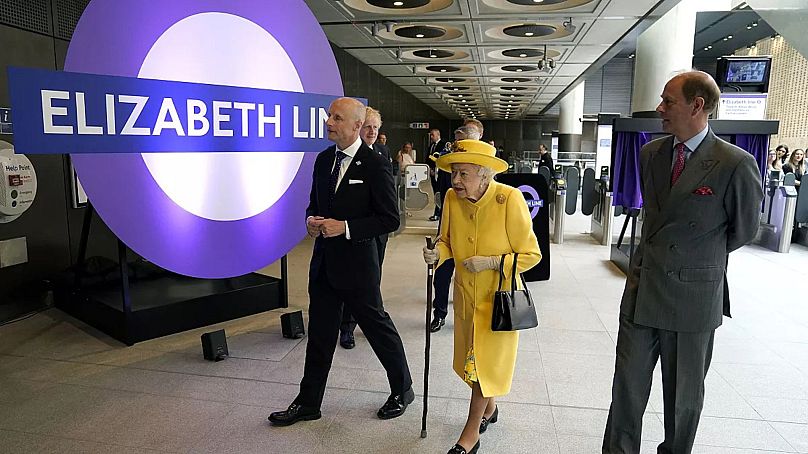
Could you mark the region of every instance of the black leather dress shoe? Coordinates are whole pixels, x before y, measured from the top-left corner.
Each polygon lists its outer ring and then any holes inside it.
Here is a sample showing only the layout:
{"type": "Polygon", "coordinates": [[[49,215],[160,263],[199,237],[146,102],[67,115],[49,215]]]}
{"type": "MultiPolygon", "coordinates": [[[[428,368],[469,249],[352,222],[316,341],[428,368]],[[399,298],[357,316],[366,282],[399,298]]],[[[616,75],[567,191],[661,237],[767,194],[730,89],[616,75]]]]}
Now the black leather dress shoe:
{"type": "Polygon", "coordinates": [[[377,415],[379,418],[384,420],[399,417],[404,413],[408,405],[414,401],[415,395],[411,387],[402,394],[398,395],[390,396],[384,405],[378,410],[377,415]]]}
{"type": "Polygon", "coordinates": [[[355,346],[355,340],[353,332],[349,331],[340,331],[340,344],[343,348],[348,349],[353,349],[355,346]]]}
{"type": "Polygon", "coordinates": [[[476,454],[480,446],[479,439],[472,449],[468,451],[459,444],[456,444],[453,448],[449,450],[447,454],[476,454]]]}
{"type": "Polygon", "coordinates": [[[269,415],[268,419],[273,425],[280,426],[288,426],[300,421],[316,420],[321,418],[321,412],[317,409],[292,403],[285,411],[274,412],[269,415]]]}
{"type": "Polygon", "coordinates": [[[498,420],[498,406],[495,406],[495,410],[489,418],[483,417],[481,423],[479,432],[482,434],[487,430],[489,424],[495,424],[498,420]]]}
{"type": "Polygon", "coordinates": [[[438,221],[440,218],[438,216],[434,216],[434,215],[428,218],[429,221],[438,221]]]}
{"type": "Polygon", "coordinates": [[[445,320],[444,318],[434,317],[430,325],[430,331],[433,333],[439,331],[445,324],[445,320]]]}

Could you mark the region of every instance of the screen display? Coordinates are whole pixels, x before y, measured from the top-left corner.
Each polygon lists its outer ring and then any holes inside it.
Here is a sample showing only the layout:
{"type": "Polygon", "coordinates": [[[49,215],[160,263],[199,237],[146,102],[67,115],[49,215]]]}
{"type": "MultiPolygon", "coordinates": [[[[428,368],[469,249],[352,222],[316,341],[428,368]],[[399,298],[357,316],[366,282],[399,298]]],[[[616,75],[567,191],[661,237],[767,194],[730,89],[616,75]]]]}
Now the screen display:
{"type": "Polygon", "coordinates": [[[768,61],[754,61],[742,60],[740,61],[729,61],[728,66],[726,80],[727,83],[763,83],[765,77],[768,61]]]}

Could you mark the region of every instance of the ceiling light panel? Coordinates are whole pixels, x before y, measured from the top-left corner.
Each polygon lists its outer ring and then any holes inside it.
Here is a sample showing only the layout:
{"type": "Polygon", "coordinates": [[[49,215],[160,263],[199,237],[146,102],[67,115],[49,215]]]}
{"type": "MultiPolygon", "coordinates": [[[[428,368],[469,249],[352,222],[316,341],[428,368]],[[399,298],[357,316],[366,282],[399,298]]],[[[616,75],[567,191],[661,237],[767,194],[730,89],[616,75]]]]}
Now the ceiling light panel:
{"type": "Polygon", "coordinates": [[[438,12],[444,13],[449,12],[459,12],[457,7],[452,0],[341,0],[349,10],[358,17],[385,15],[395,14],[400,17],[419,15],[438,12]]]}
{"type": "Polygon", "coordinates": [[[545,0],[541,1],[529,0],[479,0],[481,12],[500,12],[504,11],[525,13],[526,12],[538,13],[545,12],[563,12],[590,13],[594,11],[599,2],[595,0],[545,0]]]}

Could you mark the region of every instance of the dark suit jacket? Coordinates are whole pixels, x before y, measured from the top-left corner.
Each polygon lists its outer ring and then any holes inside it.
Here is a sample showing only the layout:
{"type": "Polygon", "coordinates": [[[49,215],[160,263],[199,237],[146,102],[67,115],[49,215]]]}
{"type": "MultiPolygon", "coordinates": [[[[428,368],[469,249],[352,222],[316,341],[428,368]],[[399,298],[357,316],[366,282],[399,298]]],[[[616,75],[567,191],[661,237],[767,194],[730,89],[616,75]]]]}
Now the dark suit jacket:
{"type": "Polygon", "coordinates": [[[555,173],[554,165],[552,157],[550,152],[549,151],[546,153],[540,156],[540,162],[539,167],[543,166],[547,167],[550,171],[551,175],[554,175],[555,173]]]}
{"type": "Polygon", "coordinates": [[[673,137],[654,140],[645,145],[640,152],[640,172],[644,214],[640,244],[632,260],[621,305],[621,314],[640,325],[682,332],[710,331],[722,324],[722,313],[729,315],[729,297],[726,284],[727,255],[753,239],[758,229],[761,203],[763,195],[760,171],[754,158],[747,152],[718,138],[710,131],[690,158],[678,182],[671,188],[670,184],[673,150],[673,137]],[[700,188],[709,188],[713,195],[699,195],[693,192],[700,188]]]}
{"type": "MultiPolygon", "coordinates": [[[[429,158],[430,154],[430,150],[432,149],[432,144],[433,143],[429,142],[426,148],[425,153],[426,162],[431,169],[435,169],[435,161],[429,158]]],[[[442,139],[437,142],[435,146],[434,151],[442,154],[445,149],[446,145],[446,141],[442,139]]]]}
{"type": "Polygon", "coordinates": [[[389,148],[385,145],[381,144],[377,142],[373,144],[373,150],[377,152],[381,155],[386,159],[388,163],[391,163],[392,161],[390,154],[389,148]]]}
{"type": "Polygon", "coordinates": [[[318,154],[315,162],[309,206],[306,211],[307,216],[319,216],[347,221],[351,237],[349,241],[345,235],[332,238],[317,237],[310,266],[310,283],[317,276],[324,263],[329,282],[334,288],[345,289],[367,288],[380,285],[380,273],[378,247],[375,237],[397,230],[399,222],[393,179],[389,163],[377,152],[362,143],[340,183],[333,200],[333,205],[329,210],[329,181],[335,157],[335,145],[318,154]]]}

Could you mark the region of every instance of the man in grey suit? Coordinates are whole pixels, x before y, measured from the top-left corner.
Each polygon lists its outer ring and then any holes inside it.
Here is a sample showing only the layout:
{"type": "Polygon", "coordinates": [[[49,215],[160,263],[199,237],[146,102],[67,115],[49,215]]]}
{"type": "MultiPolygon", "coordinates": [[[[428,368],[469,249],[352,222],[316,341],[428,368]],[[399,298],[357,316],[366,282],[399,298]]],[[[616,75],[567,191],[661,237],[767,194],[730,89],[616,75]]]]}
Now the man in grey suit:
{"type": "Polygon", "coordinates": [[[649,397],[653,371],[659,359],[662,371],[665,439],[658,447],[658,453],[691,453],[704,399],[704,380],[710,364],[715,330],[722,322],[722,314],[729,316],[729,301],[726,282],[727,255],[752,240],[757,231],[763,194],[760,173],[751,154],[716,137],[708,126],[708,117],[718,103],[720,92],[712,77],[703,72],[691,71],[676,76],[666,84],[657,110],[662,118],[663,130],[671,136],[649,142],[640,151],[640,175],[645,214],[641,241],[632,261],[621,303],[612,398],[602,449],[603,453],[638,453],[640,449],[642,418],[649,397]]]}

